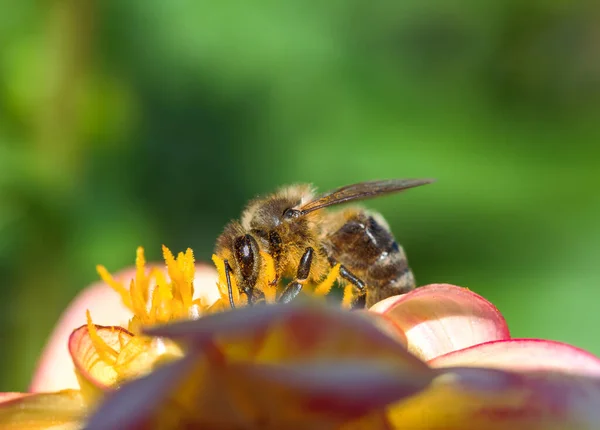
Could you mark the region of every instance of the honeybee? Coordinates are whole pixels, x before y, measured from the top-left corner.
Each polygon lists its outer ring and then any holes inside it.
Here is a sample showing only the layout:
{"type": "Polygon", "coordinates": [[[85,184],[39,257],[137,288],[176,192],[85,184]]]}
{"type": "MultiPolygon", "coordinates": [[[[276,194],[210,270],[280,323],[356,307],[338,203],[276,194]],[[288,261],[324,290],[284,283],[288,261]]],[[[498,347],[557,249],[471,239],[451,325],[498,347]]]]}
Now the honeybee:
{"type": "Polygon", "coordinates": [[[229,223],[216,241],[215,255],[223,260],[230,305],[235,308],[232,287],[232,276],[240,292],[245,294],[249,305],[259,302],[265,295],[257,285],[277,285],[281,279],[292,279],[277,298],[276,302],[285,303],[292,301],[300,292],[306,282],[319,282],[335,267],[339,272],[339,276],[353,286],[354,292],[351,308],[371,307],[374,303],[391,296],[405,293],[415,288],[415,280],[403,249],[396,241],[387,223],[380,214],[360,207],[351,207],[336,211],[323,210],[328,207],[352,201],[364,200],[431,183],[433,179],[397,179],[364,182],[346,186],[315,196],[311,186],[303,184],[284,187],[270,195],[252,200],[245,209],[240,219],[229,223]],[[265,253],[273,259],[275,279],[265,280],[263,260],[265,253]]]}

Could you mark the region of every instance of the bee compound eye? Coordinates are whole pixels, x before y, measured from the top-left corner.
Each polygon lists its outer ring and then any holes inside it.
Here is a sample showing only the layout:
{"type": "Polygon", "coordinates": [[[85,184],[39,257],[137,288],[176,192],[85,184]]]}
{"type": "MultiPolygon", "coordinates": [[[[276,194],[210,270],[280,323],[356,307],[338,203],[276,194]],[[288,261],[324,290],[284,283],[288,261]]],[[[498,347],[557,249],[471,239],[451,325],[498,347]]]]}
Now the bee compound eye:
{"type": "Polygon", "coordinates": [[[255,240],[252,236],[247,234],[239,237],[235,240],[234,245],[235,257],[240,269],[242,276],[246,279],[250,279],[255,272],[255,267],[258,263],[256,256],[258,253],[258,246],[255,240]]]}
{"type": "Polygon", "coordinates": [[[299,217],[301,212],[295,209],[289,208],[284,211],[283,216],[284,219],[294,219],[299,217]]]}

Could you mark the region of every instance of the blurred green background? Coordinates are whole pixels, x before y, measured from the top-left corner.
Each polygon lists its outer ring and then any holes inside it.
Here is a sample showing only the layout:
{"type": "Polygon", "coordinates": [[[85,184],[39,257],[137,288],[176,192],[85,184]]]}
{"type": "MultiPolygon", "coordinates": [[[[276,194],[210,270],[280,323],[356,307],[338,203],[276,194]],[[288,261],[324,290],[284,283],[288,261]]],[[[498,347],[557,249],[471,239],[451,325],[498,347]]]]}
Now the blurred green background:
{"type": "Polygon", "coordinates": [[[78,291],[97,279],[95,264],[103,263],[112,271],[133,264],[136,246],[143,245],[151,259],[159,259],[163,242],[176,252],[192,246],[199,260],[209,260],[215,238],[229,219],[237,217],[247,199],[288,183],[309,180],[322,190],[356,181],[396,177],[437,177],[437,184],[368,203],[383,213],[406,248],[419,283],[446,282],[470,287],[493,301],[506,316],[515,336],[549,338],[570,342],[600,355],[600,274],[596,260],[600,255],[600,146],[600,5],[584,1],[393,1],[377,0],[254,2],[231,1],[91,0],[37,1],[3,2],[0,28],[0,391],[25,390],[39,352],[57,317],[78,291]]]}

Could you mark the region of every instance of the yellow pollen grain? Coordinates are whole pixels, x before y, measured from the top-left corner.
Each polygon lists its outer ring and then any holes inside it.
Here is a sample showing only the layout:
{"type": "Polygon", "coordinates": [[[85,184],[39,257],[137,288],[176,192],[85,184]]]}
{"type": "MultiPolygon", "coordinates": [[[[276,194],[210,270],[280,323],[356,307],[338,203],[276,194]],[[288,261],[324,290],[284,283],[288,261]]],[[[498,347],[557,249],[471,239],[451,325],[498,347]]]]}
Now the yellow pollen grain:
{"type": "Polygon", "coordinates": [[[340,264],[336,264],[331,270],[327,276],[326,279],[321,282],[314,290],[314,294],[318,296],[324,296],[330,293],[332,287],[339,275],[340,268],[340,264]]]}
{"type": "Polygon", "coordinates": [[[99,335],[96,328],[95,324],[93,324],[89,310],[86,310],[87,326],[89,336],[90,340],[98,355],[101,359],[107,363],[111,364],[115,364],[118,356],[118,352],[108,345],[99,335]]]}

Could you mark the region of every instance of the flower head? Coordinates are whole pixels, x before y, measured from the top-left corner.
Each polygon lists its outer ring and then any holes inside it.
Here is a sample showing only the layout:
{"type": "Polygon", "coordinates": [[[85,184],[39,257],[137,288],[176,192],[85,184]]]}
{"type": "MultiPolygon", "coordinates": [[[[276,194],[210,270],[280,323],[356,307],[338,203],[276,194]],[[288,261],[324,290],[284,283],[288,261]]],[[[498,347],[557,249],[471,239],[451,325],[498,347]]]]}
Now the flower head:
{"type": "MultiPolygon", "coordinates": [[[[600,400],[600,358],[560,342],[511,338],[505,319],[491,303],[465,288],[443,284],[424,286],[410,293],[386,299],[366,311],[352,312],[313,301],[281,305],[246,307],[219,313],[229,306],[222,271],[216,258],[217,273],[208,270],[200,278],[190,250],[175,257],[165,248],[166,273],[146,268],[142,250],[138,250],[137,266],[131,275],[117,280],[100,267],[101,276],[123,300],[124,308],[113,308],[120,319],[127,314],[125,326],[100,326],[93,323],[96,313],[93,307],[85,324],[73,328],[68,345],[79,382],[72,390],[53,393],[6,396],[0,406],[0,427],[9,424],[21,429],[25,419],[41,428],[59,424],[77,425],[85,419],[87,428],[234,428],[451,429],[507,428],[520,429],[597,429],[600,419],[596,406],[600,400]]],[[[327,279],[312,291],[319,295],[331,288],[327,279]]],[[[265,293],[266,301],[272,301],[275,293],[265,293]]],[[[244,303],[237,294],[236,303],[244,303]]]]}

